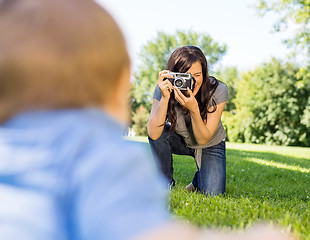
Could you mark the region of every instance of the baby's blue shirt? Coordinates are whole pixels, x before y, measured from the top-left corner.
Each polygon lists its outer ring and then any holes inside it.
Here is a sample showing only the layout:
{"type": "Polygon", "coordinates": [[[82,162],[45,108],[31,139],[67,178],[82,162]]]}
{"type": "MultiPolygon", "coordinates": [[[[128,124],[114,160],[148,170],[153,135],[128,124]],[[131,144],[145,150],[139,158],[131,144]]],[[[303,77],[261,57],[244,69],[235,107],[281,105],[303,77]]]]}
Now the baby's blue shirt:
{"type": "Polygon", "coordinates": [[[0,125],[0,239],[46,240],[89,239],[93,240],[100,239],[113,240],[128,239],[170,221],[166,209],[166,192],[163,187],[163,180],[155,168],[152,158],[147,150],[137,143],[125,141],[122,137],[123,127],[103,111],[95,109],[85,109],[81,110],[63,110],[30,112],[19,115],[0,125]]]}

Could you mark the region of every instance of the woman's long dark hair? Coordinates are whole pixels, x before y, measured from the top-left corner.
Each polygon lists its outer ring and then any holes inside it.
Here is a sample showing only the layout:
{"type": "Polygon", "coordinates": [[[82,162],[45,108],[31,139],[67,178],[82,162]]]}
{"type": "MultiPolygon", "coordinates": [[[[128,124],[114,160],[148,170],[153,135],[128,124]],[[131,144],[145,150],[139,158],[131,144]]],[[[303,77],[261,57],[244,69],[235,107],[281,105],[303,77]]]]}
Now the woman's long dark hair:
{"type": "MultiPolygon", "coordinates": [[[[171,55],[168,61],[165,69],[174,72],[179,72],[184,73],[188,71],[194,63],[198,61],[201,63],[203,80],[202,84],[198,92],[195,97],[198,103],[199,108],[202,120],[207,120],[207,114],[211,113],[216,111],[216,104],[214,99],[210,100],[215,91],[219,83],[219,82],[216,78],[209,76],[208,71],[208,67],[206,58],[202,51],[198,47],[192,46],[185,46],[176,49],[171,55]],[[208,111],[208,105],[210,101],[212,101],[211,106],[213,106],[212,111],[208,111]]],[[[175,108],[175,105],[178,104],[175,100],[174,93],[172,92],[169,100],[167,114],[168,121],[171,123],[170,132],[171,133],[175,130],[177,119],[175,108]]]]}

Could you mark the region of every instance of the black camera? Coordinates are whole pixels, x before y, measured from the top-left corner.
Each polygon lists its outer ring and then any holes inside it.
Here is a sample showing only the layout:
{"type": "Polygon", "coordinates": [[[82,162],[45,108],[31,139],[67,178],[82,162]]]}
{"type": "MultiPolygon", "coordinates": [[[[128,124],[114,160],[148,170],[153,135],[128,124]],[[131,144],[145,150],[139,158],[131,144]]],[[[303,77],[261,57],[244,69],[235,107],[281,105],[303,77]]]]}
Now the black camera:
{"type": "Polygon", "coordinates": [[[170,72],[168,73],[174,77],[170,78],[164,78],[164,80],[168,79],[172,84],[174,86],[182,90],[186,91],[187,90],[187,86],[192,92],[195,86],[195,83],[196,81],[194,77],[192,77],[191,73],[182,73],[170,72]]]}

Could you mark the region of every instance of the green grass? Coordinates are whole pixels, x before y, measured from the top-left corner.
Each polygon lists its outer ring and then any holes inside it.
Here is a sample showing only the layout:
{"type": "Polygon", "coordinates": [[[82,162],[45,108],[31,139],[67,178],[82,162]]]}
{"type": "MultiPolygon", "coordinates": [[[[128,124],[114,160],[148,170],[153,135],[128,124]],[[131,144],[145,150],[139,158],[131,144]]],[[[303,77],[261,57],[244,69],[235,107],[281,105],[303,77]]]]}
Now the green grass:
{"type": "MultiPolygon", "coordinates": [[[[172,191],[170,196],[169,207],[170,212],[178,218],[192,223],[197,226],[206,227],[220,227],[226,229],[244,229],[261,222],[275,224],[280,226],[287,232],[291,232],[302,239],[310,240],[310,148],[287,147],[246,144],[227,143],[227,183],[226,192],[224,195],[213,197],[207,197],[197,192],[188,193],[183,190],[186,185],[191,182],[193,176],[196,170],[196,166],[193,157],[174,155],[174,177],[176,181],[176,186],[172,191]]],[[[144,142],[145,138],[135,139],[144,142]]]]}

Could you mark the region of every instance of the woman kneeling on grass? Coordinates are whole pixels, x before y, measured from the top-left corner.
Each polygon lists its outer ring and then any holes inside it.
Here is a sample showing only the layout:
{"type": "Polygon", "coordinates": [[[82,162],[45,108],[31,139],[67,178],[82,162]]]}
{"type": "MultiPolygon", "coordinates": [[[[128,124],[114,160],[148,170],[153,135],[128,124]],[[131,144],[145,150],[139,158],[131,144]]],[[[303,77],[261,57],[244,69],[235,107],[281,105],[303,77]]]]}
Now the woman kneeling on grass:
{"type": "Polygon", "coordinates": [[[185,189],[190,190],[198,189],[201,192],[207,195],[217,195],[225,192],[226,180],[226,157],[225,142],[226,134],[221,121],[221,116],[228,98],[228,92],[226,86],[221,82],[215,78],[208,75],[208,69],[206,57],[198,47],[192,46],[179,47],[174,51],[167,62],[166,69],[159,73],[158,81],[153,96],[153,104],[147,128],[151,147],[154,156],[158,158],[161,169],[164,174],[168,179],[171,187],[175,184],[173,177],[173,165],[172,154],[189,155],[195,158],[197,166],[197,170],[191,183],[185,189]],[[176,82],[167,78],[175,78],[170,72],[190,73],[194,79],[194,85],[191,89],[187,87],[187,91],[182,91],[176,86],[176,82]]]}

